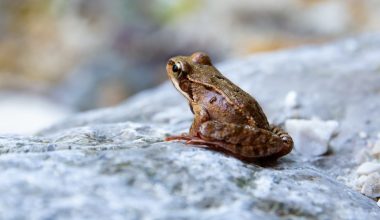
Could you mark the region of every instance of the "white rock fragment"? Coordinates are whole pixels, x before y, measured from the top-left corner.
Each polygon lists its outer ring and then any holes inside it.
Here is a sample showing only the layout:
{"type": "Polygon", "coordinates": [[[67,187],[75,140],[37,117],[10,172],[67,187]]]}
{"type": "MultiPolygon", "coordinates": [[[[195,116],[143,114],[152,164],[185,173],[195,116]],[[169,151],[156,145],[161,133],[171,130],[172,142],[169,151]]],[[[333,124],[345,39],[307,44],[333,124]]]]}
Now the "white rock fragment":
{"type": "Polygon", "coordinates": [[[378,162],[366,162],[362,164],[361,164],[358,168],[356,172],[357,174],[362,175],[367,175],[375,172],[380,171],[380,163],[378,162]]]}
{"type": "Polygon", "coordinates": [[[358,133],[360,134],[358,134],[360,138],[364,139],[368,137],[368,134],[366,132],[362,131],[360,132],[358,133]]]}
{"type": "Polygon", "coordinates": [[[367,181],[368,177],[367,175],[360,175],[358,179],[357,177],[354,182],[354,186],[356,187],[356,190],[360,191],[365,182],[367,181]]]}
{"type": "Polygon", "coordinates": [[[54,124],[62,120],[71,114],[71,110],[65,107],[42,97],[26,93],[24,94],[8,93],[0,92],[0,134],[26,134],[28,135],[33,134],[54,124]]]}
{"type": "Polygon", "coordinates": [[[380,197],[380,174],[378,173],[373,173],[369,175],[362,187],[361,192],[363,194],[372,198],[375,198],[380,197]]]}
{"type": "Polygon", "coordinates": [[[288,92],[285,98],[285,102],[284,102],[286,110],[287,109],[293,109],[297,107],[298,107],[299,103],[298,102],[298,96],[297,92],[293,91],[289,91],[291,92],[288,92]]]}
{"type": "Polygon", "coordinates": [[[286,129],[293,138],[295,144],[294,146],[295,150],[305,156],[318,156],[323,154],[327,152],[328,148],[328,143],[333,134],[337,133],[338,126],[338,122],[333,120],[327,121],[323,121],[318,119],[306,120],[290,119],[285,122],[286,129]]]}
{"type": "Polygon", "coordinates": [[[371,151],[371,155],[375,157],[380,158],[380,140],[378,140],[378,142],[377,140],[373,146],[372,150],[371,151]]]}
{"type": "Polygon", "coordinates": [[[138,136],[138,132],[135,132],[137,131],[133,128],[128,128],[124,129],[121,131],[122,137],[128,140],[132,140],[137,138],[138,136]]]}
{"type": "Polygon", "coordinates": [[[361,164],[370,160],[371,160],[372,156],[369,154],[368,149],[365,148],[360,150],[354,155],[354,159],[357,164],[361,164]]]}

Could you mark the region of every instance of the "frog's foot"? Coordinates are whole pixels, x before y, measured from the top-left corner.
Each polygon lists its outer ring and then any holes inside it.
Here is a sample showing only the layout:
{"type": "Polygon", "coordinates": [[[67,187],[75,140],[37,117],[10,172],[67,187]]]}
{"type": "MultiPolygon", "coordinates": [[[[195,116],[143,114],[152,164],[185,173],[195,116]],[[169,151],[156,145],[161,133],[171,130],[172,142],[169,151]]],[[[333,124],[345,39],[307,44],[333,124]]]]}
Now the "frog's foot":
{"type": "Polygon", "coordinates": [[[192,139],[194,137],[189,136],[191,135],[184,133],[180,135],[170,136],[165,138],[165,141],[182,140],[186,140],[187,141],[192,139]]]}
{"type": "Polygon", "coordinates": [[[216,148],[225,148],[223,147],[222,146],[226,145],[225,143],[216,141],[210,141],[204,140],[200,138],[196,137],[192,137],[190,140],[186,141],[186,144],[200,145],[204,145],[216,148]]]}
{"type": "Polygon", "coordinates": [[[197,147],[202,148],[206,148],[206,146],[205,147],[199,145],[201,145],[207,145],[207,146],[211,144],[211,142],[208,142],[201,139],[197,137],[191,136],[187,134],[181,134],[183,135],[174,136],[170,136],[165,139],[165,141],[181,140],[185,140],[186,142],[184,143],[189,144],[198,145],[197,147]]]}

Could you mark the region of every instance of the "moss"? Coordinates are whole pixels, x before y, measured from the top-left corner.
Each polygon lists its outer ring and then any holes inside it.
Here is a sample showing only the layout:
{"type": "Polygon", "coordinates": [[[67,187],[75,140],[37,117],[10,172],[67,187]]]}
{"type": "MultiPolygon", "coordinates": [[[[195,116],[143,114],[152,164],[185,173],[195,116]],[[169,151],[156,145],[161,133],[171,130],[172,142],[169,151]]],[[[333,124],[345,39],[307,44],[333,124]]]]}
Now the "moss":
{"type": "Polygon", "coordinates": [[[245,178],[241,177],[237,177],[239,178],[236,178],[233,180],[238,187],[240,188],[244,188],[252,184],[253,182],[252,180],[245,178]]]}

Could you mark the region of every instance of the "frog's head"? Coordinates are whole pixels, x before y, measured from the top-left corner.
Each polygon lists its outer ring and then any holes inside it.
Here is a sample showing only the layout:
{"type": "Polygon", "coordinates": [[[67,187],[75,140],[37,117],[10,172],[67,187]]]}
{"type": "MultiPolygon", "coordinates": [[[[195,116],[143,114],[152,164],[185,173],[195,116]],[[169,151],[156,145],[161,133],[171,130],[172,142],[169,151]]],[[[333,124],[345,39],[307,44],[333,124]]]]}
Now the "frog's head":
{"type": "Polygon", "coordinates": [[[211,60],[207,54],[202,52],[197,52],[189,56],[177,56],[170,59],[169,60],[166,67],[167,73],[170,79],[178,91],[179,91],[190,101],[192,101],[191,83],[195,80],[193,80],[197,74],[202,74],[204,67],[207,66],[209,67],[212,66],[211,60]]]}

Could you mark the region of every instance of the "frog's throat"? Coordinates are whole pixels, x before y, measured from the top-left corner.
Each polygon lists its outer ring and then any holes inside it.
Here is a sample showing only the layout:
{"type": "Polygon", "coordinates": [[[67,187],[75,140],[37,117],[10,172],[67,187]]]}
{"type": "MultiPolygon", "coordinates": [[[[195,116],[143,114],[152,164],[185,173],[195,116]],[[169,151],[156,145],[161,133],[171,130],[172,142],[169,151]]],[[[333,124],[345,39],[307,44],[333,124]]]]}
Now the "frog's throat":
{"type": "Polygon", "coordinates": [[[192,99],[189,95],[189,94],[185,92],[181,89],[178,81],[176,80],[171,80],[176,89],[184,96],[187,100],[192,101],[192,99]]]}

